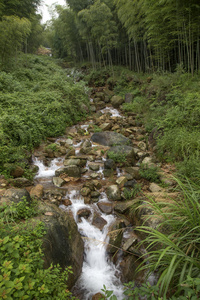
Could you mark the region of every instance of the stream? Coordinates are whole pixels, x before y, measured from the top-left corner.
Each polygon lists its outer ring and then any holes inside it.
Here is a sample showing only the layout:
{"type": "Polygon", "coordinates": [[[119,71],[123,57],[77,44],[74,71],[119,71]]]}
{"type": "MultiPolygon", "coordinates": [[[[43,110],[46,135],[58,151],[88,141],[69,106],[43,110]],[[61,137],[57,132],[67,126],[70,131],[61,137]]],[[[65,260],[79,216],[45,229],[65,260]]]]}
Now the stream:
{"type": "MultiPolygon", "coordinates": [[[[110,226],[116,219],[115,215],[102,213],[97,204],[101,202],[106,203],[110,203],[104,191],[102,191],[99,196],[98,202],[90,204],[85,204],[83,196],[80,193],[80,184],[71,182],[67,184],[67,191],[64,198],[70,200],[71,204],[69,207],[62,204],[59,207],[63,210],[72,212],[80,233],[84,241],[84,261],[81,275],[73,289],[73,292],[81,299],[87,300],[91,299],[93,295],[100,292],[104,284],[108,290],[112,290],[119,300],[124,299],[123,292],[124,288],[120,280],[120,269],[111,262],[106,249],[109,242],[108,230],[110,226]],[[106,222],[103,228],[99,228],[93,224],[93,219],[95,213],[106,222]],[[85,210],[89,212],[89,216],[85,217],[79,216],[78,214],[81,210],[85,210]]],[[[35,178],[36,182],[45,185],[52,185],[52,179],[55,175],[55,171],[63,165],[64,158],[62,157],[52,159],[49,166],[45,166],[43,162],[36,157],[33,157],[33,162],[38,168],[38,172],[35,178]]],[[[99,169],[96,173],[97,180],[105,180],[103,173],[103,166],[105,159],[102,155],[102,158],[92,162],[99,164],[99,169]]],[[[118,111],[112,108],[107,107],[100,112],[105,113],[110,113],[112,117],[121,117],[118,111]]],[[[90,179],[91,170],[88,168],[88,160],[85,167],[86,173],[81,176],[81,181],[85,181],[90,179]]],[[[73,146],[75,150],[75,155],[80,155],[80,146],[84,140],[79,141],[81,142],[73,141],[73,146]]],[[[80,126],[86,133],[88,129],[88,123],[80,126]]],[[[122,172],[118,167],[116,177],[121,176],[122,172]]],[[[96,145],[92,144],[92,148],[96,145]]]]}

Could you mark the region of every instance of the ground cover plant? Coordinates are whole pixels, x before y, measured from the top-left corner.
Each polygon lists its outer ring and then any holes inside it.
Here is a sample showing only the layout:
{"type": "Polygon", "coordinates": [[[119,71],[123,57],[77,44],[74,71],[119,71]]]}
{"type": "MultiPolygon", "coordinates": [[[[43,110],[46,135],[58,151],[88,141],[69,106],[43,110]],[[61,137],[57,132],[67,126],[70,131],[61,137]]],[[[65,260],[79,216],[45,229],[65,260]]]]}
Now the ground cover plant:
{"type": "Polygon", "coordinates": [[[22,201],[17,204],[7,205],[2,205],[0,208],[0,230],[1,234],[0,243],[0,259],[1,263],[0,268],[0,298],[9,300],[14,299],[73,299],[72,295],[67,289],[66,283],[68,278],[68,274],[71,272],[70,268],[63,272],[59,266],[51,267],[47,269],[43,269],[43,265],[42,238],[45,234],[44,224],[38,220],[32,218],[40,212],[37,208],[37,203],[28,204],[26,201],[22,201]]]}
{"type": "Polygon", "coordinates": [[[8,72],[0,72],[0,165],[0,171],[5,171],[7,163],[13,163],[17,162],[24,166],[28,152],[34,147],[38,146],[41,141],[47,137],[53,137],[61,135],[65,132],[66,127],[78,121],[86,115],[86,108],[89,102],[86,88],[84,82],[75,83],[72,77],[67,76],[67,73],[51,59],[47,57],[32,56],[22,55],[18,62],[17,66],[8,72]]]}

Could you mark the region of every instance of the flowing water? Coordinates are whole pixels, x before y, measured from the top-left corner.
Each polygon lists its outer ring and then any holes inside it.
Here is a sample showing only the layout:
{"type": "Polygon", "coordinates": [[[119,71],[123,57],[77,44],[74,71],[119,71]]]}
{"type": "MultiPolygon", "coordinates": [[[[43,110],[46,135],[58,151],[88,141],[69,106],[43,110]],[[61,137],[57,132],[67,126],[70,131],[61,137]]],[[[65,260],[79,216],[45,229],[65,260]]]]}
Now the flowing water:
{"type": "MultiPolygon", "coordinates": [[[[78,186],[69,183],[67,187],[68,191],[65,198],[71,200],[71,205],[67,207],[60,204],[60,208],[66,211],[71,210],[78,227],[79,231],[83,238],[85,247],[84,248],[84,261],[81,275],[74,288],[80,299],[88,300],[92,298],[92,295],[102,291],[101,290],[104,284],[108,290],[112,290],[119,300],[124,299],[123,292],[123,286],[120,281],[120,273],[116,266],[111,262],[107,254],[106,248],[109,241],[108,231],[111,224],[115,221],[115,216],[103,214],[99,209],[96,203],[92,204],[85,204],[84,199],[80,194],[78,186]],[[100,217],[104,219],[106,224],[102,230],[92,224],[94,213],[97,213],[100,217]],[[80,209],[85,209],[90,210],[91,215],[87,218],[80,218],[77,214],[80,209]]],[[[42,181],[44,178],[50,182],[51,182],[56,170],[62,165],[63,159],[61,158],[52,160],[50,166],[46,167],[38,158],[33,157],[33,163],[38,166],[39,169],[35,179],[42,181]]],[[[102,161],[97,161],[101,167],[97,173],[102,180],[106,178],[103,177],[103,163],[106,159],[102,158],[102,161]]],[[[104,113],[109,112],[114,116],[120,117],[118,110],[107,108],[101,111],[104,113]]],[[[99,202],[109,202],[105,193],[103,191],[99,198],[99,202]]],[[[72,145],[74,146],[76,155],[79,154],[79,150],[82,142],[77,142],[72,145]]],[[[81,128],[87,132],[88,125],[81,125],[81,128]]],[[[89,176],[87,175],[82,176],[82,180],[87,180],[89,176]]],[[[121,175],[121,170],[117,169],[117,176],[121,175]]],[[[87,173],[90,171],[87,162],[86,167],[87,173]]]]}

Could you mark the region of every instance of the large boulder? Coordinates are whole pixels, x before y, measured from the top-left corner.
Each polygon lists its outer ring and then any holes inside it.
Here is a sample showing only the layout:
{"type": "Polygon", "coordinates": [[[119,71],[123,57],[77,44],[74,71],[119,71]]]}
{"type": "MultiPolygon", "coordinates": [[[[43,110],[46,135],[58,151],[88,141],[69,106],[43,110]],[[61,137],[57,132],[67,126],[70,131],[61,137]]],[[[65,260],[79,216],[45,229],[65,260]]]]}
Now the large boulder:
{"type": "Polygon", "coordinates": [[[92,141],[98,144],[111,147],[115,145],[130,145],[132,144],[130,140],[121,134],[114,132],[106,131],[104,132],[98,132],[93,134],[91,138],[92,141]]]}
{"type": "Polygon", "coordinates": [[[9,188],[11,189],[6,190],[0,201],[0,205],[1,204],[5,203],[8,204],[12,202],[13,202],[17,204],[25,200],[29,203],[31,203],[32,200],[31,199],[29,192],[25,189],[9,188]]]}
{"type": "Polygon", "coordinates": [[[63,269],[70,266],[72,267],[73,274],[69,274],[68,284],[68,288],[71,288],[73,286],[80,275],[82,270],[84,247],[83,242],[80,235],[76,224],[72,215],[65,211],[65,212],[58,208],[53,204],[46,204],[40,203],[40,208],[45,214],[39,217],[42,222],[44,222],[45,226],[46,234],[43,239],[44,259],[44,267],[46,268],[50,267],[51,264],[55,265],[59,264],[61,267],[63,269]]]}
{"type": "Polygon", "coordinates": [[[124,160],[129,164],[134,164],[136,159],[136,157],[135,152],[133,147],[125,145],[119,145],[111,147],[107,153],[108,158],[109,157],[112,155],[113,158],[113,154],[116,158],[116,160],[118,159],[123,161],[124,160]]]}
{"type": "Polygon", "coordinates": [[[120,190],[118,186],[119,185],[112,185],[108,187],[107,186],[106,193],[109,200],[116,201],[121,200],[121,195],[120,190]]]}
{"type": "Polygon", "coordinates": [[[65,167],[59,168],[59,169],[55,171],[55,176],[58,177],[62,174],[65,173],[67,176],[72,177],[78,177],[78,179],[81,175],[80,168],[78,166],[74,165],[70,165],[65,167]]]}
{"type": "Polygon", "coordinates": [[[121,104],[122,104],[126,101],[120,96],[113,96],[111,99],[111,103],[114,108],[119,108],[121,104]]]}

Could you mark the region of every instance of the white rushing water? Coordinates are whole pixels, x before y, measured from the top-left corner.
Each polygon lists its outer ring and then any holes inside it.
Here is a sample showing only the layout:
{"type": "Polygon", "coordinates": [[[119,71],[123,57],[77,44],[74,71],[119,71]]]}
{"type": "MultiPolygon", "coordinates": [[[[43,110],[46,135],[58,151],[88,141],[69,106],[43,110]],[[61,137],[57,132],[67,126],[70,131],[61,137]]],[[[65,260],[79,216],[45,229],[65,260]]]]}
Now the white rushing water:
{"type": "Polygon", "coordinates": [[[51,177],[55,175],[55,171],[60,168],[60,163],[61,163],[63,159],[57,158],[53,159],[51,162],[50,166],[45,166],[42,161],[35,157],[32,158],[34,165],[38,166],[39,169],[37,175],[34,177],[37,178],[51,177]]]}
{"type": "MultiPolygon", "coordinates": [[[[76,288],[81,291],[82,291],[83,299],[87,300],[91,299],[93,295],[99,292],[103,289],[103,285],[105,285],[107,289],[112,290],[119,300],[124,298],[123,293],[123,287],[118,277],[117,276],[119,272],[113,263],[111,263],[107,255],[106,250],[106,245],[109,241],[108,234],[107,236],[109,226],[114,222],[115,218],[111,215],[107,215],[100,213],[95,203],[93,206],[84,204],[84,199],[80,196],[79,191],[73,190],[68,194],[67,193],[67,198],[71,200],[72,204],[69,208],[73,213],[74,217],[77,222],[78,228],[80,232],[84,237],[85,251],[84,263],[83,264],[82,273],[77,283],[76,284],[76,288]],[[92,217],[94,212],[95,209],[107,223],[104,227],[102,231],[98,228],[91,224],[92,217]],[[77,213],[82,208],[91,209],[91,217],[87,219],[83,218],[78,223],[77,213]]],[[[100,201],[108,201],[105,193],[101,194],[100,201]]]]}
{"type": "Polygon", "coordinates": [[[121,117],[122,119],[122,117],[117,109],[111,108],[112,107],[107,107],[103,109],[102,108],[101,113],[105,114],[106,113],[111,113],[111,117],[121,117]]]}

